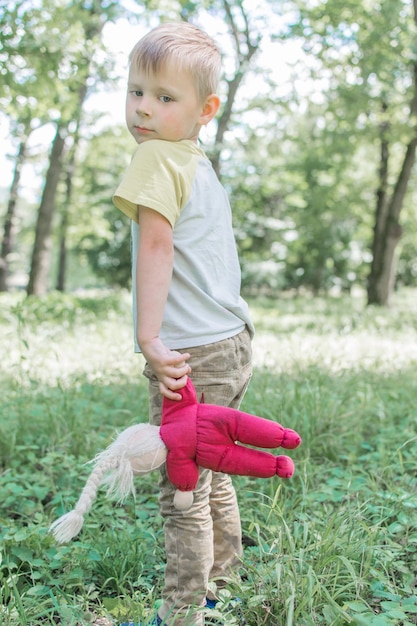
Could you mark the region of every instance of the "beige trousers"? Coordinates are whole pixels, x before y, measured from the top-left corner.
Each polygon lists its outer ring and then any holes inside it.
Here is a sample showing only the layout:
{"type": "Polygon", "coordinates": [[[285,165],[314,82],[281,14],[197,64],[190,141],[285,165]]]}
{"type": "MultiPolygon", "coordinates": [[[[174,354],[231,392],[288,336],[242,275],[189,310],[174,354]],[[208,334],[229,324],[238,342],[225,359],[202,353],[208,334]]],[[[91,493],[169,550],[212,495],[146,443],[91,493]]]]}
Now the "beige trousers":
{"type": "MultiPolygon", "coordinates": [[[[159,616],[171,626],[202,626],[204,622],[203,612],[197,608],[204,606],[210,579],[216,579],[217,585],[221,587],[222,580],[238,567],[242,551],[240,518],[236,494],[229,475],[201,469],[199,482],[194,493],[194,503],[189,510],[182,512],[173,507],[175,488],[168,480],[163,466],[160,479],[160,506],[164,521],[166,558],[165,581],[162,597],[163,603],[159,611],[159,616]]],[[[251,344],[249,334],[246,330],[231,338],[211,344],[183,350],[190,353],[191,378],[196,389],[198,400],[202,398],[205,403],[238,408],[248,385],[252,373],[251,356],[251,344]]],[[[143,373],[149,380],[150,412],[150,422],[159,425],[161,417],[162,397],[160,393],[157,380],[147,365],[143,373]]]]}

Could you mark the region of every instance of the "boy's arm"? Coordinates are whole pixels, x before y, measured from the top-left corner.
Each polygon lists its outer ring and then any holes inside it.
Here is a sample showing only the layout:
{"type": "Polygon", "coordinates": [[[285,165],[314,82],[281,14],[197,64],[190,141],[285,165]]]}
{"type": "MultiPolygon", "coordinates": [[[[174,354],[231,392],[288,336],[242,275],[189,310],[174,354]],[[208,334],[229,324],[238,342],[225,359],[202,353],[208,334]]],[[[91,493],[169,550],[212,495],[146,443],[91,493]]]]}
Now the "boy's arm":
{"type": "Polygon", "coordinates": [[[190,367],[186,362],[190,355],[172,351],[163,344],[159,336],[164,311],[172,276],[174,253],[172,228],[167,219],[157,212],[141,205],[138,209],[139,223],[139,244],[136,273],[137,291],[137,340],[146,360],[158,378],[161,392],[164,396],[172,400],[181,400],[181,395],[175,392],[185,386],[190,367]]]}

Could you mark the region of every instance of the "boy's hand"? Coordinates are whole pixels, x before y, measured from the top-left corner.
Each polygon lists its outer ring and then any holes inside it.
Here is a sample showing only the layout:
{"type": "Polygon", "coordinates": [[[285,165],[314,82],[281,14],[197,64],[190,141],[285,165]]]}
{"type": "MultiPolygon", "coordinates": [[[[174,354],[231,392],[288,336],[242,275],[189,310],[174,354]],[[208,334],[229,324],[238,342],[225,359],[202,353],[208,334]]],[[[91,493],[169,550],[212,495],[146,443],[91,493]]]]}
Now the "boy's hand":
{"type": "Polygon", "coordinates": [[[163,396],[171,400],[178,401],[182,399],[181,394],[176,392],[186,385],[188,375],[191,371],[191,367],[185,362],[190,358],[190,354],[173,351],[166,347],[159,338],[155,338],[147,342],[142,342],[140,347],[146,360],[158,379],[160,390],[163,396]]]}

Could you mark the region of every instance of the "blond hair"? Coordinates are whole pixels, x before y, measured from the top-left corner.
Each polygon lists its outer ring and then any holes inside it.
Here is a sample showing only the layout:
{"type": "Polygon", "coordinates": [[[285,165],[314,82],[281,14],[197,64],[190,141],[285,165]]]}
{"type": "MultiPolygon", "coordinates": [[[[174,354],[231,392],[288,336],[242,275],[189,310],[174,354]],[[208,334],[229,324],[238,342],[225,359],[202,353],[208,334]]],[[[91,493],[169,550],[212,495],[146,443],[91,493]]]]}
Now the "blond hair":
{"type": "Polygon", "coordinates": [[[219,49],[211,37],[201,29],[186,22],[164,23],[155,28],[138,41],[129,55],[129,64],[135,63],[140,70],[149,73],[157,73],[165,64],[173,62],[177,65],[178,69],[189,72],[193,80],[199,101],[204,102],[208,95],[216,92],[220,78],[221,66],[221,57],[219,49]]]}

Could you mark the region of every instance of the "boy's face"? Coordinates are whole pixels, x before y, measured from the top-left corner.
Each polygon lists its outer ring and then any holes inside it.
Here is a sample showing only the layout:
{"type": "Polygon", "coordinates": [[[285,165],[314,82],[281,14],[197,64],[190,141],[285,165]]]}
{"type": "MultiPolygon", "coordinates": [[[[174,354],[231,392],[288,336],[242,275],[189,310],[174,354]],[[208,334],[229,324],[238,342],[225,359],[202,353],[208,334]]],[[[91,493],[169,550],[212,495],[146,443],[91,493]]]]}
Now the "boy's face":
{"type": "Polygon", "coordinates": [[[203,113],[205,105],[198,101],[196,91],[190,75],[185,71],[177,69],[168,65],[156,74],[152,73],[148,74],[138,69],[133,62],[130,67],[128,82],[128,90],[126,102],[126,121],[128,129],[138,144],[151,139],[160,139],[170,141],[178,141],[186,139],[196,141],[202,124],[206,123],[203,113]]]}

